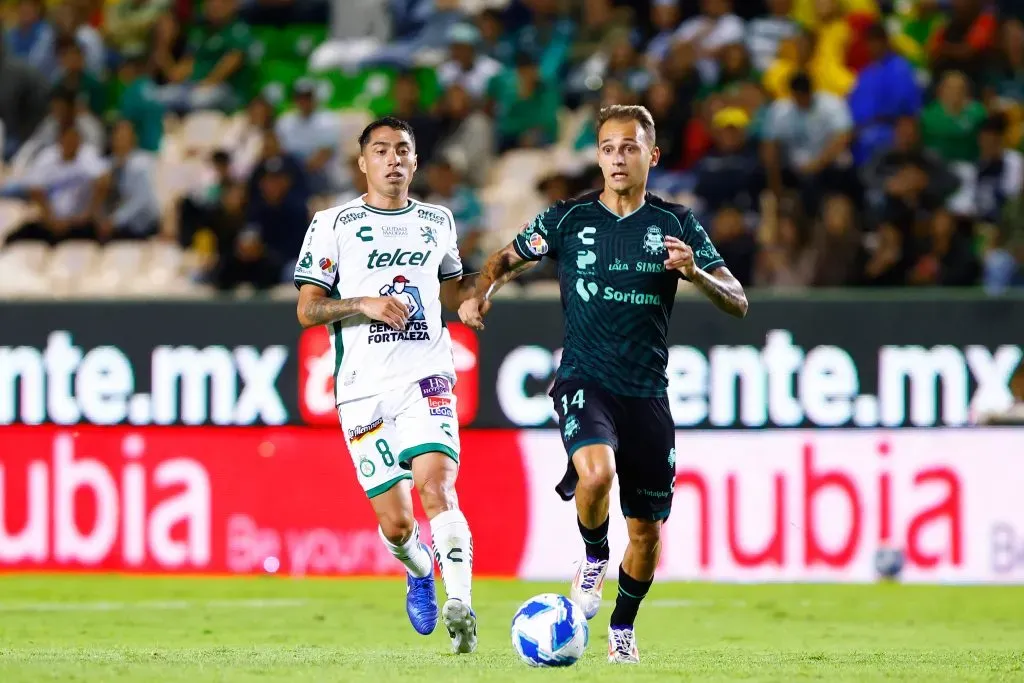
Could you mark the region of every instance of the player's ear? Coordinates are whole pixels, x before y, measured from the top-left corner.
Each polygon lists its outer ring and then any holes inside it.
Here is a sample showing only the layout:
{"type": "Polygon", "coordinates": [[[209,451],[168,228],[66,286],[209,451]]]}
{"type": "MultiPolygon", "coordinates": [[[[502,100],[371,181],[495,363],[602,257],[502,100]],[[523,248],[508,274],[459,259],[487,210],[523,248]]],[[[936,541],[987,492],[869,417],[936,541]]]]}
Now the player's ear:
{"type": "Polygon", "coordinates": [[[361,152],[357,159],[357,163],[358,167],[362,173],[367,174],[367,166],[365,158],[361,152]]]}
{"type": "Polygon", "coordinates": [[[660,148],[656,146],[652,149],[650,166],[653,167],[657,166],[660,159],[660,148]]]}

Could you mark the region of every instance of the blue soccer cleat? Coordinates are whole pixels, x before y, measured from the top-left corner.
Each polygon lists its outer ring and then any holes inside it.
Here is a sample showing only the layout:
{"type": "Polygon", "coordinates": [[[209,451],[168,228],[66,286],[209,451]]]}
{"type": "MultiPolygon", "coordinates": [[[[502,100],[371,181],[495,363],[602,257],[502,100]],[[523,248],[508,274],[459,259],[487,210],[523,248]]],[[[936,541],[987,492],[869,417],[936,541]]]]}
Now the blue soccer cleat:
{"type": "Polygon", "coordinates": [[[438,606],[436,598],[434,577],[432,573],[425,577],[419,579],[408,574],[406,606],[408,616],[413,627],[420,635],[428,635],[433,632],[438,621],[438,606]]]}

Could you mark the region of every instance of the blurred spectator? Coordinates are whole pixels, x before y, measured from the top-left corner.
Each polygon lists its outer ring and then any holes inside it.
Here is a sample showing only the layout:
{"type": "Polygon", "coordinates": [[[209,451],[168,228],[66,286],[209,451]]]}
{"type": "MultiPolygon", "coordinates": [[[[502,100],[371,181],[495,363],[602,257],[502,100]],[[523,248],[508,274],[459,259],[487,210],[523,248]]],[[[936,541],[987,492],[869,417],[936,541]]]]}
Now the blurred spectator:
{"type": "Polygon", "coordinates": [[[602,88],[599,102],[596,106],[588,107],[584,121],[581,126],[573,147],[578,151],[597,145],[596,130],[596,116],[599,109],[615,104],[622,104],[627,105],[639,103],[635,93],[627,89],[621,82],[614,80],[606,80],[602,88]]]}
{"type": "Polygon", "coordinates": [[[212,108],[231,109],[249,99],[252,83],[248,55],[253,39],[248,26],[237,19],[236,0],[205,0],[204,5],[205,21],[192,30],[184,58],[177,62],[170,76],[171,83],[163,87],[161,96],[170,108],[177,110],[208,109],[212,108]]]}
{"type": "Polygon", "coordinates": [[[921,68],[928,66],[929,50],[934,36],[946,21],[941,8],[942,0],[917,0],[916,2],[896,3],[896,10],[891,20],[898,30],[892,36],[893,47],[916,67],[921,68]]]}
{"type": "Polygon", "coordinates": [[[105,5],[103,24],[104,34],[111,46],[119,52],[142,53],[149,47],[149,38],[159,18],[170,10],[171,0],[108,0],[105,5]]]}
{"type": "Polygon", "coordinates": [[[975,199],[974,203],[976,215],[987,222],[997,222],[1008,199],[1019,196],[1024,188],[1024,159],[1019,151],[1006,149],[1002,146],[1005,129],[1005,120],[997,115],[989,118],[983,123],[979,133],[980,158],[976,166],[975,199]]]}
{"type": "Polygon", "coordinates": [[[819,49],[816,35],[805,30],[800,32],[792,39],[784,41],[780,47],[778,56],[763,76],[763,84],[767,92],[774,98],[784,98],[790,96],[790,85],[795,74],[802,72],[807,74],[816,92],[827,92],[844,98],[854,86],[857,77],[842,63],[832,59],[829,52],[819,49]]]}
{"type": "Polygon", "coordinates": [[[17,4],[16,23],[6,30],[4,46],[10,55],[23,61],[37,70],[46,77],[50,76],[56,67],[56,34],[53,28],[45,18],[45,6],[42,0],[18,0],[17,4]]]}
{"type": "Polygon", "coordinates": [[[453,85],[446,90],[441,101],[441,138],[438,144],[439,154],[453,161],[457,167],[466,168],[472,167],[473,172],[467,180],[472,186],[479,186],[485,182],[495,154],[495,137],[493,124],[489,117],[478,108],[468,92],[459,85],[453,85]]]}
{"type": "Polygon", "coordinates": [[[340,159],[341,133],[336,113],[317,108],[316,84],[312,80],[302,79],[294,85],[294,101],[297,108],[284,114],[277,121],[276,132],[284,150],[301,161],[304,165],[311,194],[316,195],[334,193],[340,190],[340,159]]]}
{"type": "Polygon", "coordinates": [[[657,81],[647,91],[645,104],[651,113],[656,125],[657,144],[662,153],[658,168],[662,171],[676,170],[680,167],[682,160],[684,130],[689,114],[687,106],[679,101],[672,86],[667,81],[657,81]]]}
{"type": "Polygon", "coordinates": [[[655,70],[659,64],[667,58],[675,39],[675,34],[680,22],[679,0],[653,0],[651,7],[651,22],[657,32],[647,44],[646,57],[649,69],[655,70]]]}
{"type": "Polygon", "coordinates": [[[745,228],[743,212],[735,207],[725,206],[715,213],[710,235],[719,252],[729,265],[729,269],[743,285],[752,285],[757,246],[756,241],[752,233],[745,228]]]}
{"type": "Polygon", "coordinates": [[[744,84],[758,85],[761,80],[761,74],[756,71],[751,63],[749,55],[744,45],[740,43],[733,43],[723,47],[720,53],[720,73],[717,82],[706,84],[698,94],[699,98],[703,99],[713,94],[725,94],[731,96],[735,95],[744,84]]]}
{"type": "Polygon", "coordinates": [[[476,271],[481,267],[486,256],[481,240],[486,228],[483,223],[483,211],[474,191],[462,181],[460,174],[448,160],[440,159],[431,164],[427,169],[427,185],[430,191],[425,200],[429,203],[440,204],[450,209],[456,222],[459,247],[467,272],[476,271]]]}
{"type": "Polygon", "coordinates": [[[958,71],[968,75],[970,82],[980,83],[989,53],[995,45],[998,22],[993,11],[987,8],[982,0],[950,0],[950,21],[938,29],[932,38],[930,47],[931,65],[934,75],[940,79],[947,71],[958,71]]]}
{"type": "Polygon", "coordinates": [[[3,147],[0,151],[0,158],[5,161],[11,159],[19,148],[32,134],[45,114],[46,108],[47,86],[42,74],[21,60],[12,57],[5,52],[4,32],[0,30],[0,121],[3,125],[4,133],[3,147]]]}
{"type": "Polygon", "coordinates": [[[404,72],[397,76],[393,85],[393,94],[395,105],[392,114],[410,124],[415,133],[418,164],[428,165],[433,159],[441,133],[441,121],[435,113],[425,112],[421,106],[421,90],[415,75],[411,72],[404,72]]]}
{"type": "Polygon", "coordinates": [[[815,245],[815,266],[812,284],[819,287],[840,287],[860,284],[865,257],[860,234],[857,228],[855,208],[852,202],[846,195],[833,194],[826,197],[822,206],[822,218],[816,230],[815,245]]]}
{"type": "Polygon", "coordinates": [[[702,213],[709,215],[717,214],[724,206],[731,206],[743,212],[757,211],[756,199],[764,186],[764,176],[755,151],[748,143],[746,130],[750,122],[749,116],[742,109],[730,107],[718,111],[713,118],[712,123],[714,130],[714,149],[699,162],[695,170],[696,178],[695,194],[703,201],[702,213]]]}
{"type": "Polygon", "coordinates": [[[906,284],[912,253],[903,232],[891,223],[882,223],[876,231],[877,238],[874,250],[867,258],[864,267],[862,283],[867,286],[876,288],[902,286],[906,284]]]}
{"type": "Polygon", "coordinates": [[[1019,248],[1015,249],[1007,241],[1007,231],[999,228],[994,228],[987,233],[987,239],[982,251],[983,261],[983,269],[982,280],[985,291],[991,295],[1001,294],[1011,287],[1017,287],[1024,286],[1024,249],[1019,248]]]}
{"type": "Polygon", "coordinates": [[[564,87],[564,94],[568,108],[574,109],[584,102],[590,101],[605,79],[617,79],[627,82],[627,86],[635,90],[643,90],[650,79],[650,70],[646,68],[631,42],[629,9],[621,8],[615,9],[610,0],[586,0],[583,5],[581,29],[577,34],[570,55],[571,70],[564,87]]]}
{"type": "Polygon", "coordinates": [[[330,37],[335,41],[369,38],[382,43],[391,37],[392,24],[388,4],[379,0],[332,0],[330,4],[330,37]]]}
{"type": "MultiPolygon", "coordinates": [[[[616,7],[611,0],[582,0],[582,14],[579,29],[576,33],[570,50],[569,59],[572,64],[581,64],[598,56],[606,46],[614,44],[620,40],[630,38],[630,30],[633,23],[630,9],[623,7],[616,7]]],[[[672,24],[673,28],[678,25],[678,19],[672,24]]]]}
{"type": "Polygon", "coordinates": [[[930,225],[930,233],[926,238],[922,247],[923,254],[917,261],[911,270],[908,280],[909,284],[917,285],[966,287],[977,284],[980,269],[971,244],[971,238],[961,229],[955,216],[948,211],[942,210],[935,214],[930,225]]]}
{"type": "Polygon", "coordinates": [[[226,290],[246,281],[259,288],[266,288],[286,281],[302,246],[302,239],[309,220],[309,214],[305,203],[291,190],[292,178],[283,159],[279,157],[270,157],[263,165],[263,171],[258,180],[256,194],[250,197],[246,213],[244,229],[238,234],[230,251],[222,256],[223,266],[218,279],[218,286],[226,290]]]}
{"type": "Polygon", "coordinates": [[[335,201],[335,205],[340,205],[345,204],[358,198],[365,194],[368,189],[366,176],[360,169],[358,164],[359,154],[353,154],[348,159],[346,166],[346,171],[343,181],[343,187],[341,192],[335,201]]]}
{"type": "MultiPolygon", "coordinates": [[[[819,27],[823,3],[819,0],[794,0],[791,16],[801,25],[814,31],[819,27]]],[[[839,6],[845,14],[858,14],[877,15],[879,9],[875,0],[839,0],[839,6]]],[[[830,6],[834,0],[829,0],[830,6]]]]}
{"type": "Polygon", "coordinates": [[[1024,123],[1024,62],[1024,23],[1015,18],[1004,22],[1002,29],[1002,40],[1000,48],[994,56],[991,68],[985,80],[983,91],[983,103],[990,112],[1003,112],[1007,118],[1007,127],[1005,141],[1008,146],[1017,147],[1022,138],[1022,123],[1024,123]]]}
{"type": "Polygon", "coordinates": [[[554,143],[557,137],[557,114],[560,103],[560,93],[557,85],[543,81],[538,64],[526,54],[521,54],[517,60],[516,68],[505,72],[497,83],[495,92],[499,152],[503,152],[516,147],[538,147],[554,143]]]}
{"type": "Polygon", "coordinates": [[[308,181],[302,163],[293,155],[288,153],[284,150],[274,129],[270,128],[264,131],[259,159],[248,179],[247,190],[247,197],[250,202],[259,195],[261,182],[268,169],[268,162],[273,161],[278,174],[288,176],[287,190],[290,202],[306,204],[309,200],[310,196],[308,181]]]}
{"type": "Polygon", "coordinates": [[[755,68],[762,73],[768,69],[779,54],[783,42],[795,38],[800,30],[798,24],[791,17],[792,0],[768,0],[769,15],[753,18],[747,25],[747,46],[755,68]]]}
{"type": "Polygon", "coordinates": [[[925,146],[937,152],[947,161],[957,161],[974,162],[978,157],[978,132],[987,115],[985,108],[980,102],[971,99],[969,85],[964,73],[953,71],[944,76],[938,86],[937,99],[924,109],[921,116],[922,138],[925,146]]]}
{"type": "Polygon", "coordinates": [[[649,86],[652,81],[652,75],[643,62],[642,55],[638,54],[629,36],[623,36],[610,43],[610,50],[607,56],[607,63],[602,73],[602,78],[609,78],[621,81],[629,89],[635,92],[644,92],[649,86]]]}
{"type": "Polygon", "coordinates": [[[163,86],[178,81],[179,63],[184,63],[188,46],[188,41],[183,28],[175,16],[169,12],[159,16],[152,29],[150,42],[151,46],[150,61],[150,72],[156,84],[163,86]]]}
{"type": "Polygon", "coordinates": [[[89,11],[88,3],[71,0],[66,0],[53,8],[52,15],[58,44],[63,39],[73,39],[82,49],[85,61],[85,70],[94,76],[100,77],[104,74],[106,67],[106,47],[98,30],[88,23],[88,15],[89,11]]]}
{"type": "Polygon", "coordinates": [[[59,62],[59,67],[55,73],[56,87],[61,88],[78,93],[79,99],[85,103],[91,113],[101,118],[105,114],[107,107],[107,89],[104,83],[85,70],[85,63],[84,54],[80,46],[75,39],[68,37],[63,37],[58,42],[57,51],[59,62]]]}
{"type": "Polygon", "coordinates": [[[328,17],[327,0],[244,0],[243,5],[243,12],[245,20],[254,24],[273,26],[283,26],[291,24],[322,24],[326,22],[328,17]]]}
{"type": "Polygon", "coordinates": [[[57,142],[43,149],[33,163],[25,180],[31,198],[38,206],[42,215],[38,221],[25,224],[7,237],[7,244],[22,240],[35,240],[55,244],[66,239],[97,239],[97,219],[102,217],[101,209],[104,199],[102,180],[109,169],[95,146],[83,143],[81,134],[74,125],[62,129],[57,142]]]}
{"type": "Polygon", "coordinates": [[[717,61],[721,51],[726,45],[745,42],[745,27],[742,20],[732,13],[732,0],[701,0],[701,14],[682,23],[676,34],[676,39],[693,45],[697,59],[697,68],[704,84],[714,83],[718,76],[719,66],[717,61]]]}
{"type": "Polygon", "coordinates": [[[922,93],[916,82],[912,67],[907,60],[891,50],[887,34],[882,24],[875,24],[867,31],[867,42],[870,64],[859,74],[855,88],[848,98],[857,136],[853,149],[855,162],[859,164],[869,159],[879,150],[885,149],[892,144],[894,123],[900,117],[918,115],[922,105],[922,93]]]}
{"type": "Polygon", "coordinates": [[[774,203],[771,209],[762,213],[761,239],[762,243],[757,258],[754,276],[754,284],[759,287],[784,288],[803,288],[811,285],[815,267],[815,252],[810,248],[806,225],[796,212],[788,212],[776,218],[774,203]]]}
{"type": "Polygon", "coordinates": [[[85,109],[74,91],[59,88],[54,90],[50,98],[50,113],[39,125],[33,134],[18,151],[15,161],[16,165],[23,166],[33,163],[34,158],[45,149],[57,143],[63,130],[72,127],[78,130],[83,144],[102,151],[106,146],[104,129],[99,120],[85,109]]]}
{"type": "Polygon", "coordinates": [[[122,120],[115,124],[111,136],[112,155],[109,171],[110,177],[106,216],[97,223],[97,235],[104,240],[113,238],[132,239],[146,238],[156,233],[159,226],[160,210],[154,187],[154,167],[155,157],[137,148],[135,132],[130,121],[122,120]]]}
{"type": "Polygon", "coordinates": [[[764,129],[764,159],[769,187],[779,196],[783,185],[800,188],[806,207],[816,207],[825,193],[832,192],[858,193],[856,174],[852,168],[849,147],[852,140],[852,121],[846,101],[826,92],[812,92],[809,78],[803,73],[795,75],[791,82],[792,99],[775,101],[771,106],[764,129]]]}
{"type": "Polygon", "coordinates": [[[917,120],[912,117],[902,117],[896,123],[894,130],[894,141],[891,149],[879,151],[861,170],[861,176],[866,192],[867,203],[877,215],[889,221],[898,221],[908,231],[918,212],[930,212],[940,207],[960,186],[960,181],[940,156],[921,147],[917,120]]]}
{"type": "Polygon", "coordinates": [[[236,184],[232,174],[232,157],[226,150],[217,150],[212,154],[210,166],[194,186],[189,194],[182,198],[178,208],[178,242],[186,248],[195,246],[196,236],[205,228],[211,228],[215,224],[222,221],[223,217],[218,213],[223,209],[226,194],[231,186],[236,184]]]}
{"type": "Polygon", "coordinates": [[[476,99],[484,96],[491,81],[501,70],[502,64],[488,55],[476,53],[476,46],[480,40],[480,32],[475,26],[465,23],[453,25],[449,31],[449,59],[438,67],[437,73],[439,83],[446,88],[456,84],[460,85],[476,99]]]}
{"type": "Polygon", "coordinates": [[[163,135],[164,108],[159,96],[156,85],[146,67],[145,57],[140,54],[126,53],[119,72],[121,92],[116,108],[120,116],[131,123],[141,149],[154,153],[159,151],[163,135]]]}
{"type": "Polygon", "coordinates": [[[267,130],[273,130],[275,125],[274,110],[266,98],[259,96],[250,101],[244,113],[246,119],[245,123],[241,128],[237,139],[227,141],[228,145],[233,149],[232,176],[235,180],[244,180],[250,177],[254,169],[261,159],[263,144],[267,130]]]}
{"type": "Polygon", "coordinates": [[[507,33],[501,11],[494,9],[486,9],[477,16],[475,24],[480,33],[480,42],[477,48],[479,53],[492,58],[506,66],[511,65],[514,61],[515,48],[512,37],[507,33]]]}
{"type": "Polygon", "coordinates": [[[530,55],[536,63],[540,79],[548,83],[554,83],[563,76],[575,31],[573,23],[562,15],[558,0],[532,0],[530,7],[532,14],[531,22],[518,29],[514,36],[515,53],[530,55]]]}

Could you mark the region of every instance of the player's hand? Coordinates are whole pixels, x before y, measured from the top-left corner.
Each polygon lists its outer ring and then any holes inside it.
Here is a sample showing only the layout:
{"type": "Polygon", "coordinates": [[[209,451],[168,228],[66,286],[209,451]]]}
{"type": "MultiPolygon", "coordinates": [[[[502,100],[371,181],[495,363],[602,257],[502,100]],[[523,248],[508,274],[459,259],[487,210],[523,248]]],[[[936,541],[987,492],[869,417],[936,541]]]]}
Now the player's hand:
{"type": "Polygon", "coordinates": [[[395,297],[384,296],[382,297],[367,297],[362,300],[360,306],[360,312],[368,318],[382,322],[395,330],[404,330],[410,314],[408,307],[395,297]]]}
{"type": "Polygon", "coordinates": [[[477,330],[483,330],[484,326],[482,320],[489,310],[491,306],[491,302],[474,296],[467,299],[459,306],[459,315],[462,322],[472,329],[477,330]]]}
{"type": "Polygon", "coordinates": [[[696,272],[697,268],[692,248],[680,239],[667,235],[664,239],[664,243],[668,251],[668,257],[664,263],[666,270],[678,270],[688,278],[696,272]]]}

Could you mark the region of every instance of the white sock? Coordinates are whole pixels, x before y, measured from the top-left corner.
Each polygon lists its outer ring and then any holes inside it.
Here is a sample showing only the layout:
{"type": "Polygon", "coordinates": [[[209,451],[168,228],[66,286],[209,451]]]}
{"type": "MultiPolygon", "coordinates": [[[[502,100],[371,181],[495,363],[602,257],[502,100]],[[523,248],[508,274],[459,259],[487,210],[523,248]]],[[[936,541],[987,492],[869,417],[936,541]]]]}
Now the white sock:
{"type": "Polygon", "coordinates": [[[472,570],[473,548],[472,536],[466,519],[460,510],[449,510],[439,514],[431,520],[431,529],[435,559],[440,569],[447,597],[459,599],[471,606],[472,590],[472,570]]]}
{"type": "Polygon", "coordinates": [[[433,561],[429,553],[424,546],[420,544],[419,528],[417,523],[410,537],[404,544],[395,545],[385,537],[383,530],[379,527],[378,532],[382,541],[392,555],[406,567],[410,575],[416,578],[423,578],[433,573],[433,561]]]}

